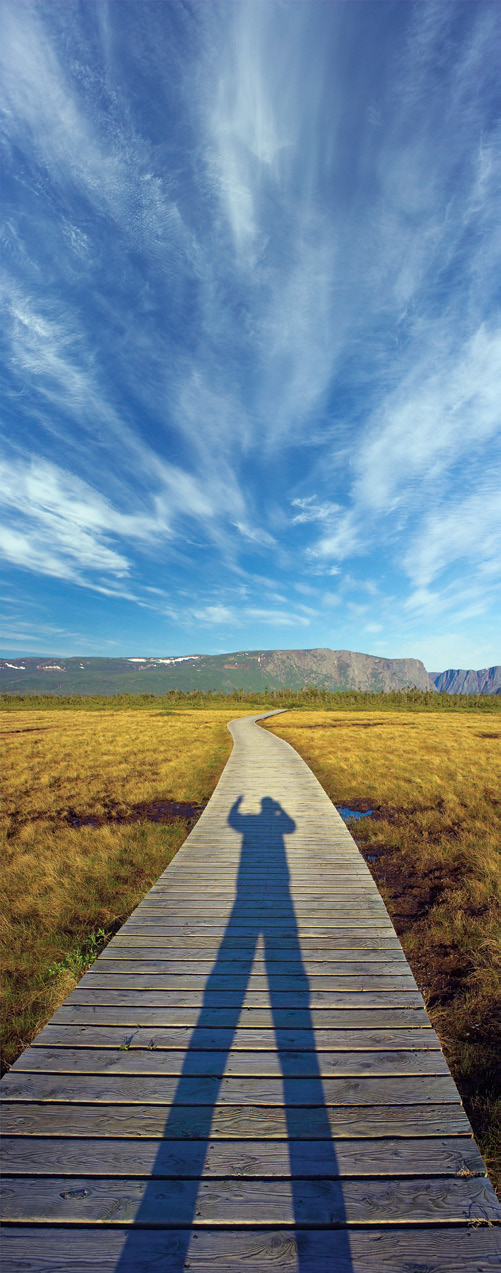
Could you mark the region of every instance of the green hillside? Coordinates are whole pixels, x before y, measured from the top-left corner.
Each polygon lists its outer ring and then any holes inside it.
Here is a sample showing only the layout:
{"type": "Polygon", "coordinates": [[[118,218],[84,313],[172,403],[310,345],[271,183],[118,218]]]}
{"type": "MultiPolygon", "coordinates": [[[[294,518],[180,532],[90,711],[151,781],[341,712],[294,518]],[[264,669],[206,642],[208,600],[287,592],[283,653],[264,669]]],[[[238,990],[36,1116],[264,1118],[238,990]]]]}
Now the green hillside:
{"type": "Polygon", "coordinates": [[[64,696],[77,695],[153,694],[164,695],[170,691],[230,693],[239,690],[262,694],[267,688],[297,690],[312,686],[331,691],[358,689],[371,692],[398,690],[411,686],[424,691],[436,692],[423,664],[417,659],[386,659],[362,653],[325,649],[239,651],[213,655],[112,658],[33,656],[26,658],[0,659],[0,685],[3,692],[24,695],[28,694],[64,696]]]}

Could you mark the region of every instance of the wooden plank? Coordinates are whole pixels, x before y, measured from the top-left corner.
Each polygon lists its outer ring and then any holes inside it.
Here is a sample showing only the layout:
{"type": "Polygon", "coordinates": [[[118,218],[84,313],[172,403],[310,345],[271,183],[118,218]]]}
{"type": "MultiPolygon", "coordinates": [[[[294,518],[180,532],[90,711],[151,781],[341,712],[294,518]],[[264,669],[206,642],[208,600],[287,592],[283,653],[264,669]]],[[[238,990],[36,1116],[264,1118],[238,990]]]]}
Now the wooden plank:
{"type": "MultiPolygon", "coordinates": [[[[102,989],[92,990],[87,984],[72,991],[66,1001],[70,1005],[106,1006],[112,1000],[115,1007],[140,1005],[143,1010],[148,1007],[185,1008],[219,1007],[237,1009],[244,1012],[249,1008],[265,1007],[271,1001],[267,988],[260,991],[247,990],[245,994],[230,990],[181,991],[102,989]]],[[[321,1009],[364,1006],[371,1007],[418,1007],[423,1003],[420,993],[415,989],[376,991],[347,989],[328,992],[309,990],[307,1007],[321,1009]]],[[[276,1009],[294,1009],[298,995],[297,991],[277,991],[273,990],[273,1004],[276,1009]]]]}
{"type": "MultiPolygon", "coordinates": [[[[338,904],[351,901],[354,895],[362,900],[381,897],[371,876],[363,877],[352,870],[343,877],[344,884],[335,883],[316,870],[317,884],[315,890],[308,886],[306,880],[289,875],[286,883],[283,876],[274,880],[258,870],[255,878],[250,879],[246,876],[244,892],[238,882],[238,876],[226,880],[223,872],[211,881],[200,878],[183,878],[183,886],[176,889],[170,887],[147,894],[135,909],[136,913],[146,903],[160,907],[167,905],[189,906],[195,900],[207,900],[216,905],[223,898],[232,905],[237,901],[246,905],[254,901],[260,905],[274,898],[279,902],[289,903],[323,901],[338,904]],[[263,883],[266,889],[263,896],[263,883]]],[[[315,863],[311,864],[311,872],[315,871],[315,863]]]]}
{"type": "Polygon", "coordinates": [[[234,984],[243,977],[247,977],[251,968],[252,983],[265,984],[271,976],[274,986],[278,979],[301,980],[319,988],[328,988],[333,980],[345,984],[350,981],[358,983],[367,976],[379,979],[391,980],[402,985],[415,983],[406,961],[381,962],[372,960],[366,962],[330,961],[304,961],[302,957],[280,961],[276,960],[269,965],[263,960],[253,960],[251,952],[246,960],[228,959],[224,956],[209,960],[195,960],[142,958],[141,954],[132,958],[110,959],[95,963],[85,976],[94,979],[110,978],[110,985],[121,985],[123,977],[171,977],[173,984],[182,978],[188,988],[191,979],[196,979],[205,983],[212,975],[218,978],[232,978],[234,984]]]}
{"type": "Polygon", "coordinates": [[[266,902],[247,898],[243,900],[223,897],[217,900],[205,899],[202,894],[180,907],[174,899],[158,904],[142,903],[134,912],[134,917],[141,920],[158,916],[167,918],[179,915],[181,910],[185,919],[198,918],[202,906],[204,916],[213,923],[220,916],[231,916],[236,907],[235,923],[252,922],[263,919],[282,922],[284,926],[296,923],[303,918],[318,915],[321,920],[325,918],[349,918],[355,915],[361,919],[387,914],[381,898],[366,893],[358,900],[356,895],[348,900],[337,899],[321,902],[297,901],[293,907],[290,899],[266,902]]]}
{"type": "Polygon", "coordinates": [[[471,1128],[460,1104],[392,1106],[385,1105],[308,1108],[298,1107],[288,1113],[281,1107],[224,1105],[220,1106],[170,1107],[163,1106],[127,1104],[74,1104],[70,1116],[66,1103],[5,1102],[3,1117],[4,1134],[11,1136],[38,1136],[119,1138],[202,1139],[231,1139],[329,1140],[333,1137],[364,1139],[383,1136],[410,1138],[457,1136],[468,1136],[471,1128]],[[292,1116],[294,1136],[290,1136],[292,1116]]]}
{"type": "MultiPolygon", "coordinates": [[[[360,958],[372,957],[373,951],[377,958],[379,952],[383,952],[385,959],[387,953],[406,959],[394,930],[382,935],[372,934],[366,935],[350,928],[345,934],[342,929],[337,933],[323,938],[321,946],[315,941],[301,934],[301,951],[303,958],[319,956],[324,960],[333,957],[345,957],[341,952],[346,952],[346,957],[360,958]]],[[[162,949],[168,952],[168,958],[183,958],[187,952],[218,952],[220,943],[217,937],[196,935],[191,938],[183,932],[173,942],[161,936],[126,933],[121,929],[99,958],[105,957],[108,951],[113,952],[122,947],[139,950],[144,947],[154,950],[162,949]]],[[[255,947],[254,936],[234,938],[229,934],[225,941],[225,950],[235,949],[237,958],[247,950],[255,947]]],[[[279,959],[286,958],[288,950],[296,943],[291,936],[282,940],[277,948],[279,959]]],[[[260,935],[256,950],[264,950],[263,941],[260,935]]],[[[274,957],[270,951],[266,959],[270,960],[274,957]]]]}
{"type": "Polygon", "coordinates": [[[337,1140],[333,1149],[326,1141],[302,1141],[299,1161],[296,1154],[290,1155],[289,1141],[207,1141],[202,1172],[199,1144],[188,1141],[147,1140],[129,1140],[125,1153],[123,1140],[53,1138],[45,1137],[4,1137],[0,1148],[2,1173],[41,1175],[70,1175],[169,1178],[251,1178],[296,1177],[299,1170],[304,1179],[384,1177],[485,1176],[485,1166],[472,1137],[413,1138],[410,1142],[403,1139],[337,1140]]]}
{"type": "Polygon", "coordinates": [[[271,984],[273,996],[279,992],[303,995],[308,990],[312,1004],[318,992],[342,991],[363,988],[364,993],[371,991],[418,990],[409,969],[389,974],[379,973],[351,975],[317,973],[307,977],[302,969],[298,971],[282,972],[275,967],[263,975],[250,971],[250,965],[239,974],[212,969],[204,975],[196,972],[188,973],[181,969],[177,972],[164,973],[160,970],[146,971],[133,966],[132,971],[122,965],[110,972],[101,968],[91,969],[81,980],[78,987],[82,990],[135,990],[140,993],[151,990],[178,992],[184,990],[199,992],[210,989],[214,993],[219,990],[241,992],[242,985],[253,992],[267,991],[271,984]]]}
{"type": "Polygon", "coordinates": [[[285,890],[282,882],[276,887],[266,880],[266,893],[262,895],[263,879],[257,875],[251,891],[250,882],[246,878],[246,889],[244,895],[224,880],[219,879],[211,885],[205,884],[199,880],[190,887],[190,881],[184,882],[182,889],[151,890],[145,899],[136,908],[136,912],[144,910],[147,905],[151,908],[169,905],[190,909],[194,901],[201,901],[212,908],[221,904],[221,900],[232,905],[237,901],[243,905],[257,904],[259,908],[264,907],[268,908],[282,904],[324,905],[349,903],[356,899],[382,900],[372,881],[357,882],[351,873],[343,888],[326,885],[321,889],[308,889],[306,884],[301,885],[290,882],[285,890]]]}
{"type": "MultiPolygon", "coordinates": [[[[284,938],[292,938],[309,936],[318,939],[359,929],[362,921],[365,935],[374,932],[382,936],[394,931],[389,920],[382,915],[379,917],[350,918],[346,917],[322,919],[306,918],[300,925],[274,926],[268,928],[268,932],[273,932],[274,941],[280,941],[284,938]]],[[[194,916],[183,920],[181,916],[178,921],[153,917],[142,920],[132,919],[127,921],[122,930],[124,934],[137,933],[173,936],[191,934],[226,936],[228,926],[223,922],[194,916]]],[[[263,926],[250,918],[231,925],[231,936],[235,939],[262,931],[263,926]]]]}
{"type": "MultiPolygon", "coordinates": [[[[196,1026],[199,1021],[199,1010],[195,1008],[152,1007],[136,1004],[132,1007],[102,1006],[69,1003],[65,1002],[52,1018],[53,1024],[93,1024],[118,1025],[127,1027],[196,1026]]],[[[429,1019],[424,1008],[412,1006],[398,1008],[393,1006],[368,1008],[311,1009],[309,1014],[311,1026],[314,1030],[331,1028],[370,1029],[429,1026],[429,1019]]],[[[270,1008],[249,1008],[241,1014],[238,1024],[242,1028],[274,1029],[275,1024],[282,1029],[304,1029],[304,1011],[296,1008],[276,1008],[273,1014],[270,1008]]],[[[233,1028],[235,1023],[234,1009],[213,1007],[204,1011],[204,1027],[216,1029],[233,1028]]]]}
{"type": "Polygon", "coordinates": [[[282,1077],[284,1065],[288,1074],[303,1077],[362,1076],[449,1075],[444,1055],[437,1051],[368,1051],[317,1053],[313,1051],[238,1051],[231,1050],[191,1051],[188,1058],[185,1050],[158,1051],[154,1048],[114,1049],[89,1048],[83,1055],[81,1048],[28,1048],[11,1068],[10,1075],[25,1073],[155,1075],[178,1075],[186,1073],[210,1076],[217,1075],[282,1077]]]}
{"type": "MultiPolygon", "coordinates": [[[[36,1048],[62,1048],[153,1049],[161,1050],[194,1048],[194,1028],[180,1027],[146,1029],[138,1026],[131,1031],[118,1026],[72,1025],[60,1026],[48,1024],[16,1063],[16,1067],[24,1068],[23,1061],[36,1048]]],[[[399,1051],[411,1050],[415,1053],[423,1050],[440,1051],[439,1039],[428,1024],[422,1028],[350,1029],[284,1030],[280,1034],[280,1048],[305,1053],[314,1049],[320,1062],[321,1053],[351,1050],[391,1050],[392,1054],[399,1051]]],[[[239,1050],[276,1050],[277,1042],[274,1029],[243,1029],[229,1030],[198,1027],[196,1031],[197,1046],[204,1050],[231,1049],[233,1058],[239,1050]]]]}
{"type": "Polygon", "coordinates": [[[499,1234],[497,1229],[448,1226],[425,1229],[394,1228],[354,1229],[348,1234],[345,1229],[296,1229],[293,1236],[287,1229],[243,1228],[239,1230],[196,1229],[190,1237],[182,1230],[92,1228],[87,1225],[68,1229],[47,1226],[43,1230],[21,1226],[4,1230],[4,1273],[55,1273],[56,1269],[69,1273],[89,1273],[89,1269],[98,1269],[102,1273],[158,1273],[159,1269],[179,1273],[188,1266],[191,1273],[241,1273],[242,1268],[252,1273],[323,1273],[400,1273],[481,1273],[494,1273],[499,1256],[499,1234]]]}
{"type": "Polygon", "coordinates": [[[50,1074],[12,1070],[4,1077],[4,1099],[11,1101],[85,1102],[168,1105],[175,1101],[177,1105],[199,1106],[214,1102],[215,1106],[229,1104],[278,1106],[324,1106],[388,1104],[392,1106],[459,1102],[459,1095],[450,1074],[436,1076],[424,1075],[380,1077],[360,1076],[353,1078],[325,1078],[320,1086],[317,1079],[293,1078],[287,1071],[287,1053],[283,1053],[286,1083],[280,1078],[234,1076],[226,1074],[222,1079],[196,1074],[185,1075],[181,1083],[176,1077],[159,1073],[154,1075],[109,1073],[103,1074],[50,1074]]]}
{"type": "MultiPolygon", "coordinates": [[[[164,973],[179,971],[181,964],[184,974],[198,974],[209,973],[217,962],[218,966],[235,975],[248,969],[248,959],[243,958],[241,950],[235,947],[221,955],[217,947],[213,953],[190,948],[173,952],[168,948],[118,946],[103,952],[89,971],[119,972],[125,963],[125,971],[158,971],[164,973]]],[[[402,952],[391,950],[387,952],[376,950],[363,951],[358,954],[350,950],[325,953],[317,948],[314,955],[307,957],[301,946],[301,963],[306,974],[316,975],[320,972],[348,975],[364,975],[373,965],[377,973],[409,975],[409,967],[402,952]]],[[[273,971],[286,973],[290,968],[290,957],[279,948],[273,960],[253,956],[253,971],[264,976],[268,968],[273,964],[273,971]]]]}
{"type": "Polygon", "coordinates": [[[195,1220],[197,1227],[208,1225],[246,1225],[254,1223],[258,1215],[260,1226],[305,1224],[326,1227],[373,1223],[375,1215],[384,1218],[384,1224],[425,1224],[490,1222],[501,1217],[501,1211],[489,1182],[478,1177],[434,1180],[344,1180],[263,1180],[152,1180],[69,1177],[19,1179],[4,1177],[0,1204],[0,1217],[3,1221],[76,1223],[130,1225],[136,1222],[150,1226],[189,1225],[195,1220]]]}
{"type": "MultiPolygon", "coordinates": [[[[287,857],[288,889],[298,887],[306,890],[339,889],[344,892],[352,885],[362,888],[368,885],[376,886],[369,870],[361,856],[340,861],[331,850],[325,862],[318,858],[309,850],[305,849],[300,859],[295,864],[287,857]],[[313,877],[310,862],[316,871],[313,877]]],[[[186,862],[175,867],[176,858],[150,891],[152,895],[185,891],[191,886],[199,891],[206,888],[219,888],[223,885],[229,892],[239,879],[239,854],[232,865],[225,865],[220,846],[215,845],[212,851],[213,865],[207,868],[202,861],[191,866],[186,862]]],[[[254,881],[257,888],[263,880],[275,891],[283,891],[284,881],[283,869],[269,867],[269,856],[267,866],[264,860],[253,870],[246,870],[246,880],[254,881]]]]}

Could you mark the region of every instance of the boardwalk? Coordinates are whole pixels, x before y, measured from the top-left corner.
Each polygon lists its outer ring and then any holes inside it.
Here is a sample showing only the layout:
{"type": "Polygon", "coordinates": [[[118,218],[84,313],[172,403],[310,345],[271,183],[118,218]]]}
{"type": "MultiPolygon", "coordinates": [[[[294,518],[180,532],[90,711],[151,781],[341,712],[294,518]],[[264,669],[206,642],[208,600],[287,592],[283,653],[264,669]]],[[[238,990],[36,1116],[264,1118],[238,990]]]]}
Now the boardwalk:
{"type": "Polygon", "coordinates": [[[204,815],[175,859],[47,1026],[3,1080],[4,1110],[4,1273],[100,1270],[121,1273],[276,1273],[493,1273],[498,1264],[495,1219],[500,1213],[445,1060],[384,905],[353,839],[314,776],[293,749],[246,718],[230,725],[235,748],[204,815]]]}

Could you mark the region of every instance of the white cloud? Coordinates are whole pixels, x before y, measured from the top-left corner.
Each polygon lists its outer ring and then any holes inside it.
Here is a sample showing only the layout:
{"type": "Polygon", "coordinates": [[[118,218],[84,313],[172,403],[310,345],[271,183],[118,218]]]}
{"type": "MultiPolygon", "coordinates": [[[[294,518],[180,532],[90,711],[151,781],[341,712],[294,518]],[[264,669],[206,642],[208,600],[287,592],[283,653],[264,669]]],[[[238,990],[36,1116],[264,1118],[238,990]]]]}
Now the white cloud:
{"type": "Polygon", "coordinates": [[[299,603],[297,607],[301,613],[311,618],[318,616],[319,612],[318,609],[299,603]]]}
{"type": "Polygon", "coordinates": [[[299,615],[296,613],[289,613],[279,610],[248,607],[245,612],[248,617],[271,625],[292,627],[301,626],[309,626],[310,619],[303,615],[299,615]]]}
{"type": "Polygon", "coordinates": [[[234,611],[228,607],[220,604],[215,604],[192,610],[193,618],[205,625],[235,624],[236,618],[234,611]]]}
{"type": "Polygon", "coordinates": [[[292,524],[297,524],[315,522],[332,522],[337,514],[341,511],[341,506],[336,503],[328,501],[321,501],[316,494],[308,497],[291,499],[291,503],[294,508],[301,510],[292,517],[292,524]]]}
{"type": "MultiPolygon", "coordinates": [[[[81,584],[89,584],[103,591],[107,587],[102,576],[121,579],[131,573],[130,559],[111,542],[117,539],[126,539],[131,547],[150,542],[167,529],[154,514],[122,513],[94,489],[73,475],[44,460],[28,462],[20,460],[0,464],[2,500],[11,520],[1,531],[1,545],[6,558],[12,563],[27,569],[81,584]]],[[[118,595],[124,595],[122,588],[118,595]]]]}
{"type": "Polygon", "coordinates": [[[431,330],[424,355],[416,358],[408,375],[399,382],[397,389],[384,399],[374,419],[370,422],[355,465],[356,473],[354,496],[360,508],[373,513],[386,513],[403,502],[407,505],[419,503],[424,496],[423,483],[438,483],[465,456],[469,463],[500,430],[499,387],[499,368],[501,364],[501,329],[490,331],[483,325],[462,346],[446,350],[439,330],[431,330]]]}
{"type": "Polygon", "coordinates": [[[354,555],[369,551],[369,545],[366,533],[366,527],[359,518],[358,510],[355,508],[347,512],[343,512],[339,518],[335,529],[318,540],[315,546],[307,550],[307,555],[313,562],[318,558],[326,558],[333,557],[339,561],[345,560],[354,555]]]}
{"type": "Polygon", "coordinates": [[[425,595],[429,584],[449,566],[460,561],[473,562],[478,570],[482,566],[499,568],[501,557],[501,485],[485,484],[483,489],[461,500],[457,500],[428,514],[406,553],[405,565],[411,579],[419,590],[418,596],[425,595]]]}
{"type": "Polygon", "coordinates": [[[255,529],[241,522],[236,522],[235,526],[243,538],[266,548],[273,547],[276,542],[273,536],[266,531],[258,528],[255,529]]]}

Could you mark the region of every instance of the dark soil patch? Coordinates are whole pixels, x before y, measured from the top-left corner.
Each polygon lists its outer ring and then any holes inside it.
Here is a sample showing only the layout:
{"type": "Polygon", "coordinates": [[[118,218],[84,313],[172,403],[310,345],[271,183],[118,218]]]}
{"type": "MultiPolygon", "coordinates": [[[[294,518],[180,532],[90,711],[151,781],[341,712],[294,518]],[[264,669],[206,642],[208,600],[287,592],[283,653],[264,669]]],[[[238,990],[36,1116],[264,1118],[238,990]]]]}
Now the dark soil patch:
{"type": "MultiPolygon", "coordinates": [[[[348,807],[356,812],[372,814],[372,821],[389,823],[393,825],[408,825],[410,819],[416,814],[432,811],[442,813],[445,809],[443,800],[435,805],[425,806],[401,807],[375,803],[373,799],[368,798],[354,799],[350,797],[346,802],[334,801],[335,808],[348,807]]],[[[451,823],[449,828],[440,828],[440,838],[452,828],[451,823]]]]}
{"type": "Polygon", "coordinates": [[[350,799],[348,802],[334,802],[336,809],[346,808],[348,807],[355,812],[362,813],[373,813],[375,808],[373,801],[361,799],[362,800],[350,799]]]}
{"type": "MultiPolygon", "coordinates": [[[[382,892],[398,936],[403,940],[414,928],[423,930],[428,917],[435,907],[443,904],[464,878],[464,866],[441,863],[426,870],[419,870],[408,855],[402,858],[401,853],[377,840],[370,843],[359,843],[360,850],[378,887],[382,892]]],[[[426,988],[428,1007],[448,1004],[459,994],[464,994],[473,963],[468,954],[451,946],[436,946],[434,942],[431,949],[426,943],[419,954],[413,950],[412,965],[414,974],[421,989],[426,988]]],[[[478,920],[490,909],[487,902],[475,906],[470,902],[469,914],[478,920]]],[[[395,822],[404,812],[408,823],[409,811],[395,810],[395,822]]],[[[457,836],[458,831],[453,828],[445,828],[445,834],[457,836]]],[[[443,829],[435,838],[440,839],[444,834],[443,829]]]]}
{"type": "Polygon", "coordinates": [[[14,729],[2,731],[2,737],[9,735],[15,735],[22,734],[30,732],[43,732],[55,728],[55,726],[42,726],[40,727],[29,727],[18,729],[14,729]]]}
{"type": "MultiPolygon", "coordinates": [[[[424,996],[431,1020],[439,1034],[477,1140],[485,1138],[489,1146],[487,1152],[495,1185],[498,1168],[495,1149],[491,1147],[496,1116],[494,1108],[501,1081],[501,1014],[480,1007],[477,1018],[466,1007],[475,972],[474,953],[451,942],[445,945],[434,936],[433,909],[445,905],[458,881],[464,878],[464,868],[441,865],[420,873],[408,856],[403,860],[399,852],[378,842],[359,846],[376,883],[381,890],[396,931],[408,956],[416,982],[424,996]]],[[[463,910],[481,929],[489,927],[489,900],[477,905],[471,900],[463,910]]]]}
{"type": "Polygon", "coordinates": [[[345,822],[363,819],[372,815],[372,808],[365,811],[355,810],[354,808],[341,805],[337,805],[337,810],[345,822]]]}
{"type": "Polygon", "coordinates": [[[409,823],[415,815],[426,813],[437,813],[444,816],[444,822],[434,830],[430,827],[420,832],[421,838],[426,840],[430,843],[438,843],[445,838],[452,839],[457,839],[461,831],[462,824],[458,821],[445,821],[446,815],[446,809],[444,801],[440,799],[435,805],[401,807],[375,803],[369,799],[361,800],[355,800],[349,799],[349,807],[361,812],[372,812],[371,822],[384,822],[394,826],[408,827],[409,823]]]}
{"type": "MultiPolygon", "coordinates": [[[[347,729],[356,728],[367,729],[384,726],[393,723],[388,721],[372,722],[361,722],[330,722],[310,724],[296,725],[294,727],[301,730],[328,729],[347,729]]],[[[416,728],[411,722],[404,722],[406,727],[416,728]]]]}
{"type": "Polygon", "coordinates": [[[100,826],[114,824],[128,825],[148,821],[163,824],[173,824],[180,818],[194,825],[206,806],[187,802],[180,802],[159,798],[152,801],[147,801],[128,808],[115,802],[110,802],[104,812],[79,814],[75,809],[69,809],[61,812],[59,818],[73,827],[92,826],[100,826]]]}

